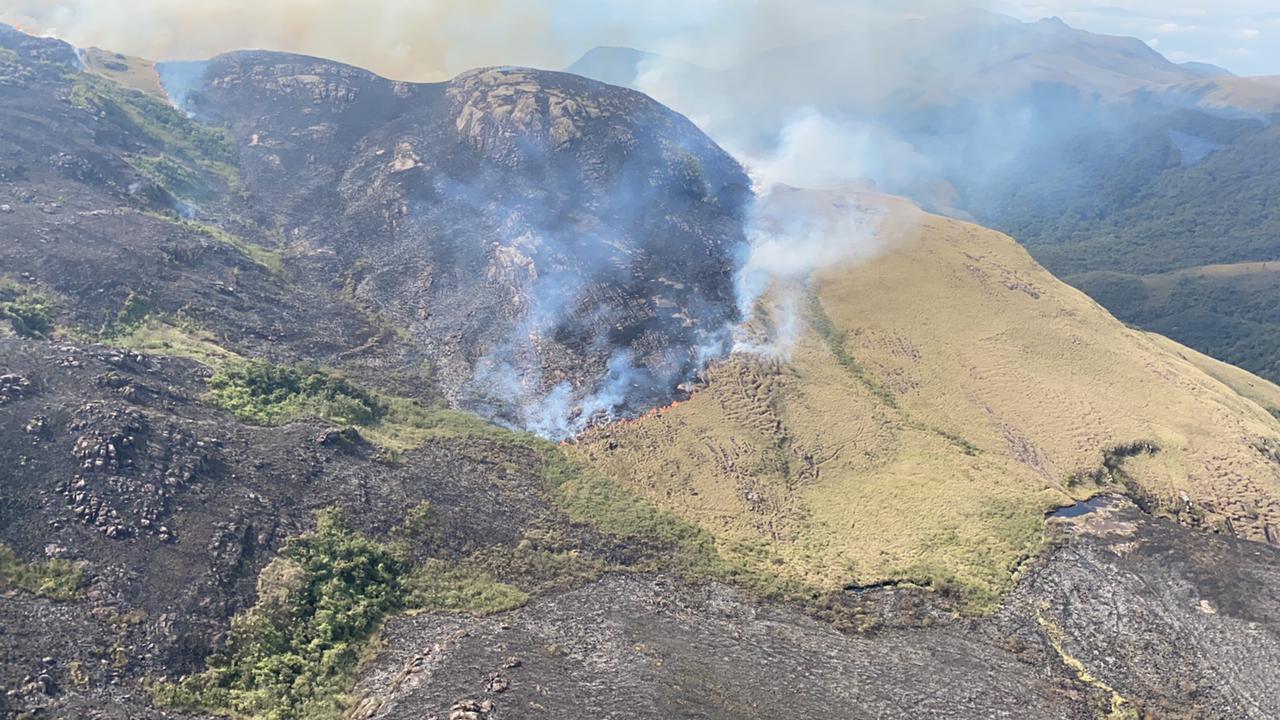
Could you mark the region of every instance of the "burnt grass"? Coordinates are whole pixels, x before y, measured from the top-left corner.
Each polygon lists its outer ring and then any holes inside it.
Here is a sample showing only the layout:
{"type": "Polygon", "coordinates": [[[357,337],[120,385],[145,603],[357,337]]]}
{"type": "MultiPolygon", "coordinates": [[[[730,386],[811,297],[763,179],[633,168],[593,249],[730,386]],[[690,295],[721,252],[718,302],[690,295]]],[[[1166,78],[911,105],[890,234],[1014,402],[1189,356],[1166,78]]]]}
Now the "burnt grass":
{"type": "Polygon", "coordinates": [[[27,562],[52,557],[75,563],[86,576],[84,598],[72,613],[103,621],[67,635],[60,619],[72,606],[37,597],[2,603],[2,626],[36,632],[55,648],[35,658],[36,643],[8,634],[0,672],[18,707],[40,707],[43,701],[64,709],[79,696],[66,668],[74,661],[91,689],[110,692],[119,684],[134,685],[135,701],[148,704],[138,685],[148,680],[179,677],[202,669],[206,658],[226,640],[230,619],[253,606],[259,573],[293,539],[314,529],[316,512],[339,508],[358,533],[390,541],[399,536],[406,544],[406,561],[422,565],[432,558],[475,567],[519,587],[559,587],[593,578],[606,568],[655,567],[660,559],[678,554],[669,542],[604,534],[571,520],[553,499],[542,456],[526,443],[463,436],[433,440],[388,462],[378,448],[330,425],[307,419],[279,427],[246,425],[202,400],[210,370],[190,360],[133,355],[101,346],[83,347],[0,338],[6,373],[28,380],[23,393],[0,406],[0,447],[6,460],[0,539],[27,562]],[[54,672],[60,691],[51,697],[30,689],[23,680],[54,672]],[[405,521],[424,501],[431,507],[430,522],[405,538],[405,521]],[[47,655],[58,658],[59,670],[42,670],[38,662],[47,655]]]}
{"type": "MultiPolygon", "coordinates": [[[[1280,660],[1280,562],[1274,549],[1182,528],[1123,504],[1052,526],[1046,550],[1023,566],[1019,586],[994,615],[965,618],[946,594],[905,587],[868,588],[817,596],[769,587],[721,566],[710,538],[570,463],[554,445],[440,408],[470,373],[482,347],[510,330],[509,287],[473,283],[485,273],[471,249],[487,246],[498,216],[440,196],[417,226],[405,219],[410,194],[515,179],[516,201],[532,207],[552,194],[569,217],[578,190],[609,178],[551,171],[523,147],[492,157],[452,141],[444,87],[402,87],[332,62],[262,53],[225,56],[214,63],[224,82],[202,98],[206,127],[159,102],[81,75],[69,46],[0,29],[0,465],[0,717],[197,718],[232,710],[263,717],[462,718],[582,717],[1094,717],[1134,709],[1161,718],[1265,718],[1280,715],[1273,669],[1280,660]],[[148,322],[179,329],[195,322],[219,360],[175,342],[167,354],[113,347],[148,322]],[[417,166],[390,174],[374,148],[402,135],[441,151],[436,177],[417,166]],[[390,448],[374,430],[397,412],[415,429],[414,442],[390,448]],[[293,697],[254,677],[269,665],[281,680],[309,679],[293,697]],[[313,74],[333,82],[298,85],[313,74]]],[[[673,242],[710,248],[682,289],[723,280],[727,261],[711,251],[731,238],[740,169],[700,140],[677,167],[640,168],[635,177],[671,180],[640,233],[683,227],[673,242]]],[[[571,76],[527,71],[555,93],[605,99],[636,111],[629,130],[646,147],[663,142],[648,125],[684,132],[685,124],[652,104],[571,76]]],[[[625,330],[661,352],[646,294],[685,271],[678,253],[660,254],[659,266],[607,302],[639,323],[625,330]]],[[[549,376],[578,378],[606,362],[565,346],[543,358],[549,376]]],[[[575,148],[573,167],[617,167],[615,150],[575,148]]]]}

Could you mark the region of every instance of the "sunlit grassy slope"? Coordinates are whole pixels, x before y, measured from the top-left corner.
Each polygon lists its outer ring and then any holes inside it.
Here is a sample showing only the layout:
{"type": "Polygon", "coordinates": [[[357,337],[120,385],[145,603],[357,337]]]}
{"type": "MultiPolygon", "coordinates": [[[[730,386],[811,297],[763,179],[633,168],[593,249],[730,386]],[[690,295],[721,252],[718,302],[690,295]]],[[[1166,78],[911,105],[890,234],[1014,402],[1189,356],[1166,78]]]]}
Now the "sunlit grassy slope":
{"type": "Polygon", "coordinates": [[[80,56],[88,72],[113,80],[123,86],[162,98],[167,97],[161,84],[153,61],[138,57],[128,56],[96,48],[85,49],[80,56]]]}
{"type": "Polygon", "coordinates": [[[1280,407],[1279,387],[1162,338],[1127,328],[1086,296],[1053,278],[1007,236],[958,221],[922,214],[917,222],[892,222],[919,212],[898,200],[882,200],[890,213],[882,231],[891,247],[870,262],[828,269],[812,281],[812,300],[801,303],[805,329],[784,361],[737,354],[709,371],[709,385],[691,400],[639,420],[592,431],[570,453],[713,533],[726,559],[824,589],[897,580],[959,588],[983,606],[1011,584],[1011,570],[1041,541],[1045,511],[1101,491],[1129,492],[1154,511],[1193,524],[1262,539],[1267,525],[1280,526],[1280,424],[1264,406],[1280,407]]]}

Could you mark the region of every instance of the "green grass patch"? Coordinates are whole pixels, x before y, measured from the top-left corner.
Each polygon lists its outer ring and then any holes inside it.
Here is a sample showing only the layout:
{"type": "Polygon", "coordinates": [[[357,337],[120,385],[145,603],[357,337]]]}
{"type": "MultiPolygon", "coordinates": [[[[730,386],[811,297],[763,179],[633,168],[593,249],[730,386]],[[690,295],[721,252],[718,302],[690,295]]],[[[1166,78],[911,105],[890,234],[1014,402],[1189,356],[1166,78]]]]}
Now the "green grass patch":
{"type": "MultiPolygon", "coordinates": [[[[183,167],[189,179],[198,179],[197,170],[213,174],[221,178],[233,192],[243,191],[243,185],[237,169],[238,149],[227,128],[205,126],[191,119],[161,99],[136,90],[126,88],[111,80],[88,73],[78,73],[68,96],[74,106],[99,116],[127,132],[146,137],[161,153],[161,157],[134,158],[134,162],[155,171],[161,179],[176,176],[175,166],[183,167]]],[[[169,191],[184,194],[184,188],[159,183],[169,191]]],[[[156,179],[140,168],[145,177],[156,179]]]]}
{"type": "Polygon", "coordinates": [[[808,311],[805,315],[809,325],[819,336],[842,367],[876,396],[885,405],[892,408],[897,408],[896,400],[891,391],[876,380],[848,351],[846,346],[847,334],[838,330],[827,313],[816,293],[810,292],[808,299],[808,311]]]}
{"type": "Polygon", "coordinates": [[[192,197],[208,195],[209,190],[203,187],[200,176],[187,165],[167,155],[134,155],[126,158],[128,162],[139,174],[168,191],[172,195],[182,197],[192,197]]]}
{"type": "Polygon", "coordinates": [[[468,564],[482,569],[494,576],[509,579],[520,587],[537,593],[565,589],[594,581],[607,571],[620,569],[597,558],[584,554],[577,543],[552,530],[527,529],[515,547],[495,546],[472,555],[468,560],[468,564]]]}
{"type": "Polygon", "coordinates": [[[525,445],[537,451],[543,459],[544,479],[555,503],[574,521],[588,524],[604,532],[624,537],[652,540],[668,544],[675,550],[666,560],[666,568],[680,571],[691,576],[718,576],[727,570],[709,533],[687,522],[671,512],[657,507],[633,491],[620,485],[599,472],[571,459],[555,444],[531,435],[519,436],[525,445]]]}
{"type": "Polygon", "coordinates": [[[266,247],[245,240],[212,224],[183,219],[167,214],[149,212],[145,214],[172,224],[188,231],[201,234],[239,252],[252,262],[274,275],[283,276],[285,271],[284,265],[285,251],[266,247]]]}
{"type": "Polygon", "coordinates": [[[148,295],[130,290],[127,295],[123,304],[115,317],[101,328],[98,334],[99,338],[105,342],[109,342],[132,333],[146,321],[152,310],[151,302],[148,295]]]}
{"type": "Polygon", "coordinates": [[[206,671],[173,684],[160,684],[153,689],[157,700],[170,707],[276,720],[341,717],[350,702],[345,693],[351,687],[364,646],[373,636],[383,619],[403,606],[406,595],[403,579],[410,570],[408,563],[387,547],[354,531],[339,511],[326,511],[319,514],[316,529],[293,540],[259,577],[258,602],[250,611],[234,619],[224,650],[208,658],[206,671]]]}
{"type": "Polygon", "coordinates": [[[529,596],[517,588],[497,581],[484,571],[474,567],[449,563],[438,560],[431,560],[423,567],[415,571],[404,580],[408,594],[406,604],[408,608],[425,611],[462,613],[480,616],[489,615],[521,607],[528,601],[529,596]]]}
{"type": "Polygon", "coordinates": [[[358,427],[362,436],[378,446],[393,452],[404,452],[433,439],[445,437],[483,437],[499,439],[515,436],[474,415],[423,404],[411,399],[391,396],[362,388],[336,374],[313,367],[282,366],[259,360],[224,363],[208,382],[210,402],[231,412],[244,422],[265,425],[277,425],[308,418],[358,427]]]}
{"type": "Polygon", "coordinates": [[[211,333],[190,322],[151,315],[140,322],[129,327],[126,332],[113,334],[107,341],[113,346],[146,354],[188,358],[214,368],[242,361],[241,356],[220,346],[217,338],[211,333]]]}
{"type": "Polygon", "coordinates": [[[216,337],[197,323],[181,313],[172,316],[155,312],[149,297],[144,294],[130,291],[117,315],[102,327],[92,339],[115,347],[144,353],[188,358],[214,368],[242,360],[239,355],[220,346],[216,337]]]}
{"type": "Polygon", "coordinates": [[[0,321],[6,321],[14,333],[25,337],[44,338],[51,336],[55,328],[57,305],[52,297],[20,282],[7,278],[0,278],[0,321]]]}
{"type": "Polygon", "coordinates": [[[420,446],[430,440],[444,438],[484,438],[500,440],[512,434],[473,414],[425,404],[414,400],[374,393],[386,412],[367,425],[361,426],[360,431],[369,441],[380,447],[396,452],[404,452],[420,446]]]}
{"type": "Polygon", "coordinates": [[[45,598],[60,601],[70,601],[83,597],[86,580],[81,565],[72,561],[53,559],[28,563],[20,560],[12,549],[6,545],[0,543],[0,587],[16,587],[45,598]]]}

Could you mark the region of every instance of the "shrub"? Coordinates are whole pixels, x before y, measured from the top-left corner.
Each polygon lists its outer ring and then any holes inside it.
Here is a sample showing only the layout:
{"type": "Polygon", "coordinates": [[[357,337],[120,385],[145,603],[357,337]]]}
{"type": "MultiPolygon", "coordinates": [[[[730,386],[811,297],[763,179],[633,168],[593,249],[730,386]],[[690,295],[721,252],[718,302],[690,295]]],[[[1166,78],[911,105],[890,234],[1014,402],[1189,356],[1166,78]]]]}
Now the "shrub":
{"type": "MultiPolygon", "coordinates": [[[[416,570],[393,543],[380,543],[355,531],[340,511],[329,510],[319,513],[315,530],[294,539],[259,575],[256,606],[234,619],[224,650],[207,658],[205,671],[176,683],[163,683],[152,687],[157,701],[169,707],[274,720],[341,718],[351,702],[346,693],[353,684],[357,665],[382,621],[390,614],[406,608],[486,615],[523,605],[528,596],[514,587],[497,582],[480,570],[435,560],[416,570]]],[[[425,502],[409,513],[403,525],[405,532],[424,532],[430,509],[425,502]]]]}
{"type": "Polygon", "coordinates": [[[100,338],[108,341],[127,336],[139,328],[146,320],[151,311],[151,302],[148,295],[130,290],[127,295],[121,308],[116,317],[102,327],[98,334],[100,338]]]}
{"type": "Polygon", "coordinates": [[[251,611],[234,619],[225,650],[208,658],[206,671],[177,683],[157,686],[156,698],[169,706],[246,715],[277,720],[339,716],[346,706],[345,689],[349,687],[365,640],[371,637],[385,615],[402,607],[405,595],[402,580],[409,568],[406,562],[385,546],[354,531],[339,511],[321,512],[315,530],[296,539],[263,571],[259,583],[259,602],[251,611]]]}
{"type": "Polygon", "coordinates": [[[82,596],[85,579],[83,572],[79,565],[70,561],[56,559],[30,563],[22,562],[9,546],[0,544],[0,587],[17,587],[40,596],[61,601],[78,599],[82,596]]]}
{"type": "Polygon", "coordinates": [[[47,337],[54,331],[55,303],[50,297],[13,281],[0,279],[0,320],[7,320],[15,333],[23,336],[41,338],[47,337]]]}
{"type": "Polygon", "coordinates": [[[363,425],[371,424],[386,414],[388,408],[378,397],[340,377],[320,371],[277,365],[263,361],[254,360],[230,364],[217,371],[208,381],[209,396],[215,404],[230,411],[243,421],[267,425],[276,425],[311,415],[327,420],[346,424],[363,425]]]}

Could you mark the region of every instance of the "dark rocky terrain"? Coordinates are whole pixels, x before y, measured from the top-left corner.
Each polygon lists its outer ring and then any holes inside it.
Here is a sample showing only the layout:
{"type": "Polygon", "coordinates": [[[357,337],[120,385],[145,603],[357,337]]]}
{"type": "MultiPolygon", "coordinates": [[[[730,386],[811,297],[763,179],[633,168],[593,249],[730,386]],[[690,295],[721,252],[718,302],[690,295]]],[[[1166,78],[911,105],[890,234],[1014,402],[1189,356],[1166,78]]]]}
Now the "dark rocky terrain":
{"type": "Polygon", "coordinates": [[[789,608],[765,605],[719,584],[689,586],[666,576],[615,575],[574,591],[537,600],[511,614],[480,620],[422,615],[394,620],[383,635],[386,647],[359,685],[367,697],[357,718],[445,717],[456,697],[495,703],[495,717],[786,717],[1088,718],[1110,716],[1115,695],[1150,718],[1271,718],[1280,713],[1269,669],[1280,655],[1274,597],[1280,583],[1277,549],[1253,543],[1233,543],[1151,519],[1126,502],[1110,501],[1093,514],[1052,522],[1052,549],[1024,570],[1025,580],[999,613],[981,620],[936,620],[928,627],[893,626],[901,605],[920,601],[893,590],[869,593],[886,625],[859,633],[844,633],[789,608]],[[1077,660],[1093,674],[1087,679],[1076,671],[1077,660]]]}
{"type": "Polygon", "coordinates": [[[211,60],[184,102],[198,118],[227,125],[238,142],[245,181],[267,213],[266,219],[305,260],[299,263],[300,278],[315,281],[346,274],[353,296],[378,308],[403,328],[428,357],[446,394],[464,404],[558,433],[584,420],[577,412],[613,412],[662,400],[697,367],[700,352],[724,352],[724,326],[735,316],[732,287],[733,253],[742,242],[741,213],[750,185],[741,167],[689,123],[642,95],[566,74],[507,68],[476,70],[443,84],[417,85],[388,81],[361,70],[325,61],[268,53],[236,53],[211,60]],[[598,393],[596,404],[573,411],[568,406],[598,393]]]}
{"type": "MultiPolygon", "coordinates": [[[[282,587],[295,621],[316,610],[277,560],[318,531],[317,511],[342,509],[349,536],[392,547],[398,595],[348,638],[365,662],[324,677],[359,718],[682,717],[1135,717],[1275,717],[1280,561],[1274,548],[1212,536],[1148,517],[1121,499],[1075,521],[1053,521],[1046,549],[1022,568],[1023,581],[994,616],[969,619],[946,594],[904,587],[803,595],[776,592],[717,568],[697,532],[589,473],[568,467],[554,445],[443,408],[446,402],[554,436],[600,415],[629,413],[678,396],[733,316],[732,273],[748,190],[742,169],[687,121],[640,95],[565,74],[506,68],[476,71],[436,86],[392,82],[334,62],[269,53],[238,53],[166,71],[170,90],[195,117],[81,71],[70,47],[0,27],[0,476],[0,601],[0,716],[62,718],[206,717],[198,707],[157,699],[172,681],[229,666],[247,619],[269,617],[282,587]],[[309,405],[275,423],[251,422],[244,410],[285,404],[276,394],[236,403],[210,395],[211,380],[248,357],[349,377],[336,394],[372,403],[376,419],[354,421],[309,405]],[[417,573],[438,567],[424,600],[409,593],[417,573]],[[495,583],[521,590],[520,603],[492,600],[495,583]]],[[[244,716],[315,717],[294,703],[244,716]]]]}

